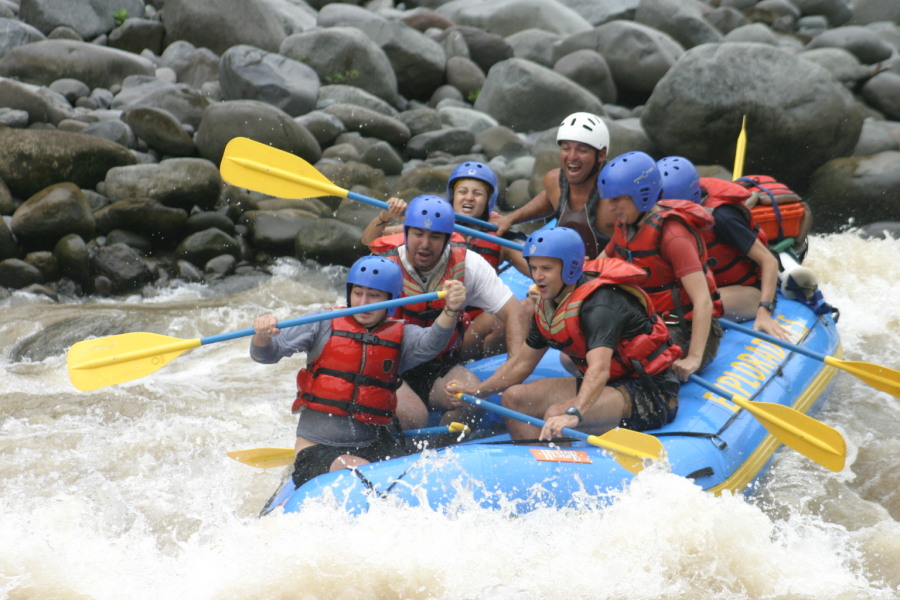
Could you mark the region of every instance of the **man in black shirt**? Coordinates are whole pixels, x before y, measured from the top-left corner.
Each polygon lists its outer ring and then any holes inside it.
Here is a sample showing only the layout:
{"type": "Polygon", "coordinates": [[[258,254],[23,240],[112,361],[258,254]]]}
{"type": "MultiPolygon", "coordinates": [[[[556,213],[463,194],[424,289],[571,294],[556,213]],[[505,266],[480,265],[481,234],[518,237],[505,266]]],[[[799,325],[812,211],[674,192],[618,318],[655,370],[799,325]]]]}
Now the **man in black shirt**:
{"type": "MultiPolygon", "coordinates": [[[[580,236],[571,229],[560,227],[536,232],[526,242],[524,251],[539,295],[538,305],[528,336],[521,349],[489,378],[475,387],[451,381],[447,391],[483,396],[504,390],[503,406],[546,420],[538,438],[549,439],[559,436],[563,427],[572,427],[597,435],[618,426],[641,430],[657,428],[672,420],[676,413],[679,381],[669,367],[682,354],[678,347],[671,345],[666,326],[653,311],[646,294],[631,283],[645,277],[643,270],[619,259],[598,259],[590,263],[589,273],[585,275],[584,246],[580,236]],[[548,378],[523,384],[550,346],[559,349],[569,358],[577,371],[576,377],[548,378]]],[[[513,439],[533,438],[538,433],[536,427],[514,420],[507,420],[513,439]]]]}

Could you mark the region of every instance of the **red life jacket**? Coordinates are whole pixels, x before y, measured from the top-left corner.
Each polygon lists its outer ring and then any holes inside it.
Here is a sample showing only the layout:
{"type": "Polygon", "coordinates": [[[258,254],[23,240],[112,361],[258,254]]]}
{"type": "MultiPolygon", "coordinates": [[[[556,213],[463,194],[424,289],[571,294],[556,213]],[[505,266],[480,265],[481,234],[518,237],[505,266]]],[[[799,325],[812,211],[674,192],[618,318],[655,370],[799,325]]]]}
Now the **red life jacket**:
{"type": "MultiPolygon", "coordinates": [[[[418,279],[411,276],[403,266],[397,249],[405,243],[404,234],[394,234],[376,239],[370,247],[374,250],[376,246],[380,249],[379,254],[398,263],[403,274],[403,283],[402,296],[406,297],[434,291],[425,289],[418,279]]],[[[446,305],[444,298],[402,306],[398,310],[398,317],[408,323],[426,327],[432,325],[446,305]]],[[[451,278],[464,283],[466,249],[464,245],[464,238],[455,232],[450,239],[451,244],[450,255],[445,271],[438,281],[443,282],[451,278]]],[[[455,350],[461,342],[463,333],[472,320],[470,316],[464,311],[459,314],[456,329],[446,349],[435,358],[444,356],[455,350]]]]}
{"type": "Polygon", "coordinates": [[[662,258],[660,251],[661,234],[665,220],[672,218],[682,221],[696,237],[700,260],[713,303],[713,317],[721,317],[724,313],[713,275],[706,266],[707,257],[706,246],[698,230],[707,229],[714,223],[713,217],[705,208],[693,202],[682,200],[664,200],[657,203],[661,210],[654,212],[640,227],[635,235],[628,241],[626,234],[626,224],[618,221],[612,239],[617,254],[622,258],[643,268],[647,274],[640,285],[649,296],[655,309],[669,322],[677,318],[681,321],[690,321],[693,315],[693,306],[689,296],[674,273],[672,265],[662,258]]]}
{"type": "MultiPolygon", "coordinates": [[[[758,264],[736,248],[717,239],[712,229],[705,229],[700,231],[706,243],[708,254],[707,263],[712,270],[717,286],[722,287],[734,285],[757,285],[761,278],[761,270],[758,264]]],[[[750,228],[765,247],[768,247],[768,238],[755,221],[744,203],[752,194],[741,185],[717,178],[704,177],[699,180],[706,197],[701,204],[715,215],[714,210],[720,206],[729,205],[739,208],[750,228]]]]}
{"type": "MultiPolygon", "coordinates": [[[[472,237],[463,243],[467,249],[479,254],[493,267],[495,271],[499,271],[501,252],[501,246],[494,242],[475,237],[472,237]]],[[[485,232],[491,235],[497,235],[493,232],[485,232]]],[[[451,237],[451,243],[456,243],[451,237]]]]}
{"type": "Polygon", "coordinates": [[[643,269],[616,258],[605,258],[592,260],[584,266],[587,273],[600,271],[598,276],[576,287],[572,294],[558,306],[551,320],[547,320],[541,300],[535,314],[537,327],[550,346],[558,349],[570,357],[583,374],[587,369],[587,342],[580,320],[580,312],[584,301],[602,286],[613,286],[636,297],[646,310],[647,317],[652,323],[652,331],[619,341],[614,351],[610,367],[609,382],[625,377],[635,378],[645,375],[654,375],[663,371],[682,355],[681,349],[670,342],[669,331],[662,319],[654,310],[648,295],[633,283],[647,277],[643,269]]]}
{"type": "Polygon", "coordinates": [[[295,412],[303,405],[315,410],[341,416],[351,415],[360,422],[384,425],[393,417],[397,403],[396,391],[401,385],[398,373],[404,323],[396,320],[387,320],[371,331],[362,326],[350,315],[331,320],[331,334],[318,357],[297,373],[298,395],[291,409],[295,412]]]}

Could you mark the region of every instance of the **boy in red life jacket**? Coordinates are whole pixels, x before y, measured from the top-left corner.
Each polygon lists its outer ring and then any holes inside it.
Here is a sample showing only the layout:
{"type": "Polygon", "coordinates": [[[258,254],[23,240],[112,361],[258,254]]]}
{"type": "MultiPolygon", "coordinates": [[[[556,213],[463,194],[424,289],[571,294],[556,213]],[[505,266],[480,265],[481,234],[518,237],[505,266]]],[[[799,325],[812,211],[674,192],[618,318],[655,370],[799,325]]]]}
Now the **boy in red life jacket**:
{"type": "Polygon", "coordinates": [[[683,380],[713,360],[717,352],[722,330],[716,318],[722,316],[723,311],[714,280],[706,265],[706,246],[698,230],[712,227],[713,218],[705,209],[692,202],[680,200],[659,201],[662,194],[662,180],[655,161],[644,152],[630,152],[614,158],[600,173],[598,184],[602,197],[610,199],[610,206],[617,218],[616,229],[611,240],[600,256],[622,258],[644,269],[647,275],[639,285],[649,294],[654,306],[669,326],[673,342],[681,348],[686,355],[672,365],[675,373],[683,380]]]}
{"type": "MultiPolygon", "coordinates": [[[[633,283],[646,277],[641,269],[618,259],[592,261],[599,274],[595,277],[583,276],[584,244],[578,233],[568,228],[552,228],[535,232],[526,242],[524,252],[538,290],[539,300],[527,339],[521,350],[486,380],[475,386],[456,381],[448,384],[448,391],[484,396],[504,390],[502,405],[547,421],[539,436],[541,440],[560,436],[562,428],[570,427],[599,435],[617,426],[640,430],[657,428],[674,419],[680,383],[670,367],[681,354],[680,348],[671,344],[668,329],[654,310],[646,293],[633,283]],[[548,378],[521,384],[533,371],[549,347],[557,348],[571,360],[579,372],[575,377],[548,378]]],[[[537,429],[517,420],[506,420],[513,439],[534,439],[537,429]]]]}
{"type": "MultiPolygon", "coordinates": [[[[506,327],[506,348],[518,349],[527,331],[528,316],[509,288],[504,284],[490,264],[478,253],[468,251],[465,246],[450,243],[455,219],[451,204],[438,196],[424,195],[414,198],[406,209],[404,223],[405,230],[403,243],[394,236],[379,237],[371,245],[372,250],[398,263],[403,270],[403,295],[407,296],[434,291],[447,279],[463,280],[467,291],[467,307],[481,310],[500,319],[506,327]]],[[[407,372],[403,377],[415,394],[400,394],[399,402],[405,414],[417,413],[422,426],[428,419],[427,407],[447,411],[441,423],[471,419],[475,411],[468,406],[455,407],[445,389],[445,380],[454,379],[477,382],[477,377],[463,366],[459,349],[468,325],[464,313],[459,320],[458,331],[443,352],[433,360],[407,372]]],[[[430,324],[443,306],[443,299],[431,302],[405,306],[400,309],[400,317],[407,321],[425,326],[430,324]]]]}
{"type": "MultiPolygon", "coordinates": [[[[425,329],[389,318],[386,309],[336,318],[279,330],[274,316],[266,315],[254,319],[250,355],[257,362],[271,364],[296,352],[307,352],[307,366],[298,372],[298,393],[292,410],[299,415],[295,448],[296,454],[293,481],[298,487],[315,476],[342,468],[350,468],[404,453],[387,429],[396,419],[403,428],[404,417],[397,413],[397,391],[401,386],[400,375],[411,368],[430,360],[444,348],[453,334],[458,314],[465,304],[465,289],[460,281],[446,281],[445,307],[432,326],[425,329]]],[[[347,279],[347,304],[354,307],[401,297],[402,273],[395,263],[385,258],[369,256],[360,259],[351,267],[347,279]]]]}
{"type": "Polygon", "coordinates": [[[779,265],[778,260],[769,249],[766,234],[754,221],[751,213],[743,203],[752,195],[745,187],[732,182],[711,177],[700,178],[693,163],[683,157],[671,156],[660,160],[657,164],[663,181],[663,194],[666,198],[685,200],[699,203],[710,211],[715,221],[713,229],[701,231],[707,246],[708,263],[713,273],[726,316],[737,321],[755,319],[754,329],[790,341],[787,331],[774,319],[779,265]]]}
{"type": "Polygon", "coordinates": [[[556,139],[559,149],[560,167],[547,172],[543,179],[543,190],[523,206],[502,217],[491,218],[498,227],[498,234],[502,235],[515,224],[545,218],[557,218],[556,225],[572,228],[580,234],[585,244],[588,257],[595,257],[608,241],[614,230],[614,223],[605,201],[597,192],[597,175],[606,161],[610,140],[608,128],[601,118],[590,113],[578,112],[567,116],[558,127],[556,139]]]}

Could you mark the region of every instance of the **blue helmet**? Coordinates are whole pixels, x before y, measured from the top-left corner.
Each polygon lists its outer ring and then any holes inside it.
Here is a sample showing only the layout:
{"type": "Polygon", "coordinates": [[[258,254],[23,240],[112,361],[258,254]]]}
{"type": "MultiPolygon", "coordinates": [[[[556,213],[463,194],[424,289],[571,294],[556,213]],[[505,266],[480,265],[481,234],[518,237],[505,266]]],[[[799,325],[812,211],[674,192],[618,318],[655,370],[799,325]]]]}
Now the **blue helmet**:
{"type": "Polygon", "coordinates": [[[691,161],[683,157],[677,156],[669,156],[658,161],[657,165],[662,179],[663,195],[668,199],[688,200],[697,203],[701,203],[702,195],[697,170],[691,161]]]}
{"type": "Polygon", "coordinates": [[[582,275],[585,255],[585,245],[583,239],[575,230],[565,227],[557,227],[535,231],[525,242],[522,256],[527,259],[531,257],[546,257],[560,259],[562,263],[562,282],[567,285],[577,282],[582,275]]]}
{"type": "Polygon", "coordinates": [[[449,178],[447,188],[447,198],[452,204],[454,187],[456,182],[461,179],[472,179],[481,181],[488,185],[491,191],[487,205],[486,217],[495,207],[498,197],[498,182],[496,174],[486,165],[480,162],[472,161],[467,161],[454,168],[449,178]]]}
{"type": "Polygon", "coordinates": [[[404,230],[412,227],[451,235],[454,231],[455,217],[452,206],[447,200],[435,195],[421,195],[412,199],[407,207],[405,214],[404,230]]]}
{"type": "Polygon", "coordinates": [[[617,156],[604,167],[598,177],[598,190],[602,198],[613,198],[624,195],[630,196],[636,207],[641,212],[645,212],[654,206],[659,199],[662,188],[662,179],[655,161],[646,153],[633,151],[617,156]]]}
{"type": "Polygon", "coordinates": [[[403,276],[400,266],[392,260],[378,256],[366,256],[357,260],[350,269],[346,281],[347,305],[350,306],[350,293],[352,285],[362,286],[387,292],[393,300],[402,296],[403,276]]]}

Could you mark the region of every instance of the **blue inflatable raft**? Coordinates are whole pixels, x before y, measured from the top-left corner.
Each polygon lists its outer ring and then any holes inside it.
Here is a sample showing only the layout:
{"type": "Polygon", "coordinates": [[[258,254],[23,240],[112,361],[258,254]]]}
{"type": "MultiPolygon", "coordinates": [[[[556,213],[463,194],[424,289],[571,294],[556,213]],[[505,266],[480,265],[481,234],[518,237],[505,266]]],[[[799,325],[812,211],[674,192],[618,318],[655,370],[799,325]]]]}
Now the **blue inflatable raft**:
{"type": "MultiPolygon", "coordinates": [[[[330,497],[350,512],[366,511],[372,502],[393,501],[415,506],[424,504],[439,510],[449,510],[464,496],[482,506],[519,514],[541,507],[582,507],[595,505],[624,487],[635,476],[601,448],[577,440],[566,446],[512,443],[505,433],[490,435],[476,431],[469,440],[354,469],[324,474],[296,488],[288,477],[263,510],[263,515],[280,507],[286,512],[300,511],[307,500],[330,497]]],[[[780,443],[751,413],[731,402],[734,396],[792,407],[803,414],[816,410],[835,374],[835,369],[817,360],[737,330],[726,330],[717,359],[697,375],[722,390],[717,394],[691,380],[682,386],[676,420],[661,429],[648,431],[663,443],[672,472],[690,479],[709,492],[747,492],[768,466],[780,443]]],[[[779,297],[776,314],[779,321],[790,330],[794,343],[819,355],[840,356],[840,342],[830,311],[816,311],[806,304],[779,297]]],[[[565,375],[556,351],[548,351],[531,378],[565,375]]],[[[496,356],[469,365],[480,378],[487,378],[507,357],[496,356]]],[[[511,269],[502,276],[521,298],[531,281],[511,269]]],[[[484,419],[489,432],[496,432],[503,422],[495,416],[484,419]]]]}

